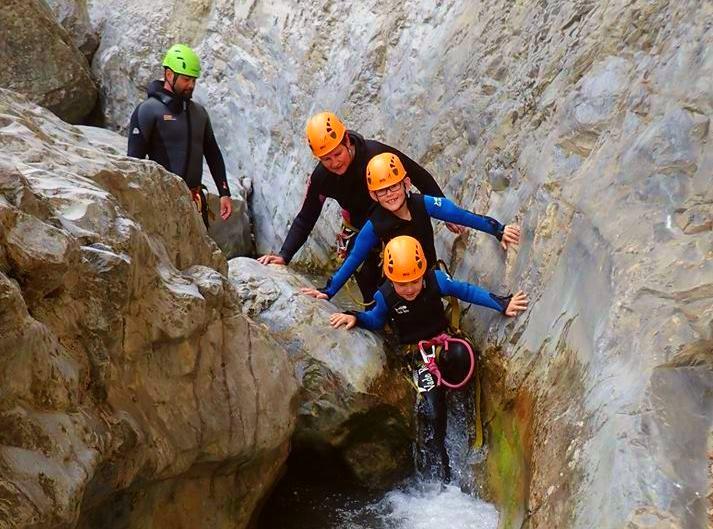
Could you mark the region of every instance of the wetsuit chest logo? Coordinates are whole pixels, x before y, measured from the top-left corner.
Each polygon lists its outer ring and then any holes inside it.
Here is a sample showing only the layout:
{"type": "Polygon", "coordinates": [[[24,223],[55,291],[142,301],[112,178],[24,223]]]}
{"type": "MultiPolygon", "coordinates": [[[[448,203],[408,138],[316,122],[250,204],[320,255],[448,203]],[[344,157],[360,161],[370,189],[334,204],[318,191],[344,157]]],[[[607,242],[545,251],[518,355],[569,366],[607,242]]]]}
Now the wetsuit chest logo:
{"type": "Polygon", "coordinates": [[[163,116],[163,120],[166,121],[175,121],[176,119],[176,117],[174,115],[170,114],[164,114],[163,116]]]}
{"type": "Polygon", "coordinates": [[[407,314],[410,312],[407,306],[403,305],[399,305],[395,307],[394,310],[397,314],[407,314]]]}

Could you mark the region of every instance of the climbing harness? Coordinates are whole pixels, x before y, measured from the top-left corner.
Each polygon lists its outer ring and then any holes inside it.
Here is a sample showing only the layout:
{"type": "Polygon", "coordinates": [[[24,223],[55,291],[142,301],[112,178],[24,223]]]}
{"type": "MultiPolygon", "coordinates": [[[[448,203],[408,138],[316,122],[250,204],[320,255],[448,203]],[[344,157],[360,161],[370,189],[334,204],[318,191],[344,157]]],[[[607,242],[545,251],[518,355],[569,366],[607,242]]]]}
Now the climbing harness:
{"type": "Polygon", "coordinates": [[[206,197],[203,191],[207,189],[205,186],[201,185],[190,189],[192,199],[199,213],[203,219],[207,228],[211,222],[215,220],[215,213],[209,209],[206,197]]]}
{"type": "Polygon", "coordinates": [[[465,386],[473,376],[475,368],[475,356],[471,346],[466,340],[449,336],[448,334],[443,333],[429,340],[422,340],[418,342],[418,348],[424,363],[428,369],[435,377],[437,386],[443,385],[451,389],[459,389],[465,386]],[[470,366],[467,374],[462,381],[456,383],[445,380],[442,375],[436,361],[439,353],[447,354],[450,342],[461,343],[468,351],[470,359],[470,366]]]}
{"type": "Polygon", "coordinates": [[[203,209],[205,207],[204,200],[202,192],[202,188],[199,186],[190,189],[193,202],[194,202],[198,210],[202,215],[203,209]]]}
{"type": "Polygon", "coordinates": [[[348,242],[355,236],[357,232],[354,228],[344,221],[342,225],[341,231],[336,234],[336,256],[339,261],[345,261],[347,254],[348,242]]]}

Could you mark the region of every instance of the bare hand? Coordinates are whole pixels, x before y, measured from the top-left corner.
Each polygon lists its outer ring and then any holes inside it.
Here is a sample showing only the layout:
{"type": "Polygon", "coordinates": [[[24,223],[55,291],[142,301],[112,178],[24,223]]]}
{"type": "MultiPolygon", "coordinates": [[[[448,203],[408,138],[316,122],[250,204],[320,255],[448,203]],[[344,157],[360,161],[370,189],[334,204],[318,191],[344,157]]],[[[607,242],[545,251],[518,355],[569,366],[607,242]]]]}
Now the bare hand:
{"type": "Polygon", "coordinates": [[[273,264],[286,265],[284,258],[278,255],[266,254],[257,259],[257,261],[264,265],[273,264]]]}
{"type": "Polygon", "coordinates": [[[516,245],[520,243],[520,235],[521,231],[519,226],[514,224],[506,225],[504,229],[503,234],[501,241],[501,245],[505,251],[507,250],[509,245],[516,245]]]}
{"type": "Polygon", "coordinates": [[[301,292],[306,295],[317,299],[329,299],[328,295],[316,289],[312,288],[308,288],[304,287],[306,288],[301,288],[301,292]]]}
{"type": "Polygon", "coordinates": [[[505,314],[510,317],[514,317],[518,315],[522,312],[527,309],[529,301],[526,295],[523,291],[518,291],[511,299],[505,311],[505,314]]]}
{"type": "Polygon", "coordinates": [[[231,216],[232,212],[232,202],[231,197],[227,196],[220,196],[220,214],[221,218],[225,221],[231,216]]]}
{"type": "Polygon", "coordinates": [[[461,234],[465,232],[465,227],[464,227],[460,225],[448,222],[446,224],[447,229],[452,232],[457,234],[461,234]]]}
{"type": "Polygon", "coordinates": [[[343,325],[347,330],[353,328],[356,324],[357,320],[356,316],[351,315],[342,313],[335,313],[330,316],[330,323],[334,328],[338,328],[343,325]]]}

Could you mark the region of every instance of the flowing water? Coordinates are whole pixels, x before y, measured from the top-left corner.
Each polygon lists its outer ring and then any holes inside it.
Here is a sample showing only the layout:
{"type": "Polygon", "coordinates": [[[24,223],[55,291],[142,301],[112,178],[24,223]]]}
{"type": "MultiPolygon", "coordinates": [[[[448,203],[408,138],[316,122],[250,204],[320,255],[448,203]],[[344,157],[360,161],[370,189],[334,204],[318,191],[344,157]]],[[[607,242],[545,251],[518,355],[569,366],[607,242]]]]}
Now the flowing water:
{"type": "MultiPolygon", "coordinates": [[[[259,529],[380,529],[429,529],[433,528],[466,529],[496,529],[498,524],[498,514],[494,506],[463,492],[456,486],[430,482],[422,482],[412,479],[386,493],[376,493],[354,488],[347,489],[325,482],[323,486],[301,486],[298,490],[281,484],[264,512],[259,525],[259,529]]],[[[298,485],[293,480],[291,485],[298,485]]]]}
{"type": "Polygon", "coordinates": [[[475,462],[482,460],[485,452],[470,450],[465,403],[471,395],[464,393],[454,393],[449,396],[448,431],[446,442],[451,463],[452,485],[443,485],[439,482],[424,481],[416,477],[408,478],[388,492],[367,490],[359,487],[348,477],[348,470],[340,465],[338,459],[314,452],[293,454],[288,461],[288,471],[276,488],[264,509],[257,529],[414,529],[440,527],[452,529],[497,529],[498,513],[493,505],[482,501],[463,490],[474,490],[476,479],[472,470],[475,462]]]}

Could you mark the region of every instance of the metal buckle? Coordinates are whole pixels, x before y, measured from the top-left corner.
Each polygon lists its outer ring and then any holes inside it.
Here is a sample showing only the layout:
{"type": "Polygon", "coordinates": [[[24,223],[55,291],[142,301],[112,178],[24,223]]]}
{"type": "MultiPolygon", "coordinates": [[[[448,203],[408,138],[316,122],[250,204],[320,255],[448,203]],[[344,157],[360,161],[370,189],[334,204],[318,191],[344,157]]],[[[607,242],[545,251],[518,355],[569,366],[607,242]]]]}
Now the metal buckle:
{"type": "Polygon", "coordinates": [[[435,361],[436,355],[436,348],[435,344],[430,346],[431,350],[431,354],[425,352],[423,348],[419,345],[419,350],[423,359],[424,363],[428,365],[431,361],[435,361]]]}

